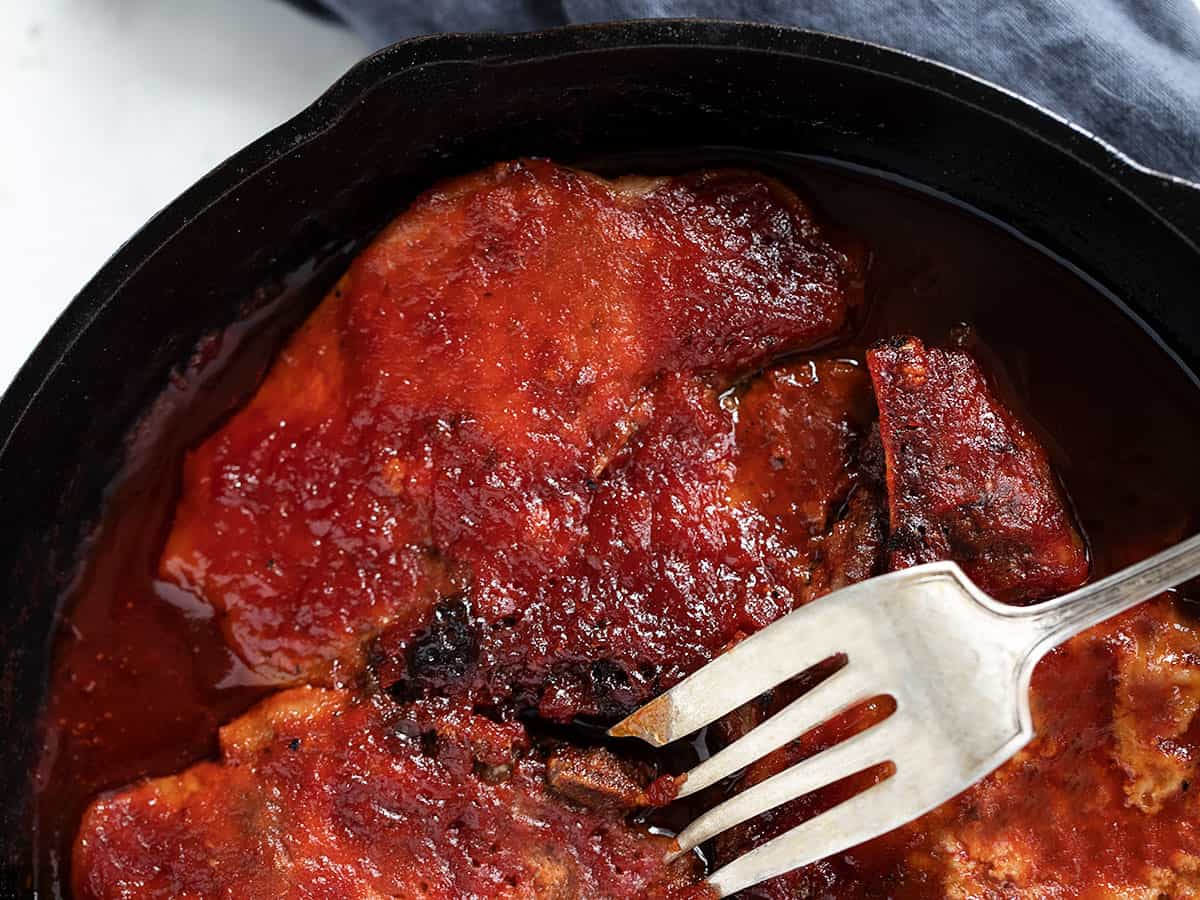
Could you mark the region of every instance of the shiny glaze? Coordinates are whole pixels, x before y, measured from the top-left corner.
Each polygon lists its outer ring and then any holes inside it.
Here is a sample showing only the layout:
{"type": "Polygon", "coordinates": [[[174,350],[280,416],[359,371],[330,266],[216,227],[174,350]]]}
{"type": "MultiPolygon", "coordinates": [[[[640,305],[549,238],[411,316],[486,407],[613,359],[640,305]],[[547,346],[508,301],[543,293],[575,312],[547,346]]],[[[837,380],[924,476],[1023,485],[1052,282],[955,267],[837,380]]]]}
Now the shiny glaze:
{"type": "Polygon", "coordinates": [[[982,590],[1001,601],[1025,603],[1066,594],[1086,581],[1089,569],[1085,550],[1042,448],[1021,422],[995,397],[977,361],[970,354],[952,349],[927,348],[916,338],[898,337],[869,349],[867,359],[880,412],[879,426],[885,456],[890,516],[889,569],[954,558],[982,590]]]}
{"type": "MultiPolygon", "coordinates": [[[[798,163],[793,169],[836,220],[855,229],[872,249],[868,320],[855,339],[828,351],[839,356],[857,356],[873,337],[911,331],[942,344],[962,319],[976,326],[967,338],[1001,382],[1001,391],[1049,432],[1048,451],[1070,492],[1089,537],[1095,565],[1101,572],[1164,544],[1193,527],[1198,489],[1189,460],[1200,445],[1194,423],[1200,421],[1194,388],[1154,346],[1074,276],[976,219],[920,196],[859,177],[798,163]],[[1078,403],[1080,396],[1105,396],[1104,406],[1078,403]]],[[[227,717],[250,697],[229,686],[229,662],[210,620],[188,620],[150,592],[151,555],[119,553],[110,531],[103,539],[93,566],[73,620],[95,625],[65,638],[58,668],[43,791],[43,823],[49,851],[71,836],[80,802],[98,787],[122,783],[139,771],[164,773],[212,748],[212,728],[193,724],[227,717]],[[161,724],[146,721],[146,703],[169,705],[184,726],[174,740],[167,734],[158,757],[148,751],[161,724]],[[110,672],[105,655],[115,652],[122,657],[130,686],[123,694],[116,681],[86,676],[110,672]],[[173,652],[169,635],[191,636],[173,652]],[[195,693],[177,689],[180,681],[198,684],[195,693]],[[127,603],[112,603],[116,594],[130,598],[127,603]],[[215,659],[207,668],[192,659],[215,659]]],[[[902,853],[889,839],[814,874],[814,896],[889,896],[902,853]]],[[[1056,656],[1038,671],[1039,714],[1051,720],[1079,707],[1076,691],[1107,677],[1101,661],[1097,674],[1055,689],[1056,656]]],[[[1112,733],[1099,692],[1091,735],[1102,747],[1112,733]]],[[[913,879],[906,888],[909,896],[939,896],[934,881],[913,879]]],[[[139,509],[153,523],[156,504],[135,496],[125,508],[139,509]]],[[[1119,823],[1129,815],[1118,805],[1109,811],[1119,823]]],[[[642,169],[645,165],[620,160],[616,169],[642,169]]],[[[925,837],[903,837],[919,850],[925,837]]]]}
{"type": "Polygon", "coordinates": [[[590,809],[566,803],[552,793],[563,773],[547,776],[547,766],[530,748],[523,727],[468,714],[446,717],[430,737],[405,732],[395,705],[364,698],[354,692],[301,687],[277,693],[254,710],[221,730],[222,764],[203,763],[179,777],[162,778],[90,808],[76,853],[77,896],[221,896],[235,886],[237,897],[253,900],[314,895],[365,900],[394,896],[515,898],[601,896],[674,898],[677,884],[694,882],[695,857],[664,866],[669,838],[648,836],[623,822],[624,807],[590,809]]]}
{"type": "MultiPolygon", "coordinates": [[[[522,160],[437,186],[383,232],[290,345],[254,400],[191,456],[185,466],[184,495],[161,563],[164,575],[218,608],[232,645],[259,674],[284,680],[311,674],[326,660],[347,661],[375,631],[386,630],[374,652],[386,661],[402,659],[429,626],[429,608],[440,598],[459,596],[469,609],[470,672],[441,677],[434,659],[412,675],[485,706],[527,709],[554,720],[628,708],[688,673],[742,630],[760,627],[805,598],[786,544],[773,538],[774,518],[728,496],[739,492],[734,412],[719,392],[775,356],[828,342],[844,330],[861,291],[861,258],[833,244],[792,192],[753,174],[719,170],[671,179],[625,179],[611,183],[542,161],[522,160]]],[[[823,461],[837,473],[848,464],[835,452],[823,461]]]]}

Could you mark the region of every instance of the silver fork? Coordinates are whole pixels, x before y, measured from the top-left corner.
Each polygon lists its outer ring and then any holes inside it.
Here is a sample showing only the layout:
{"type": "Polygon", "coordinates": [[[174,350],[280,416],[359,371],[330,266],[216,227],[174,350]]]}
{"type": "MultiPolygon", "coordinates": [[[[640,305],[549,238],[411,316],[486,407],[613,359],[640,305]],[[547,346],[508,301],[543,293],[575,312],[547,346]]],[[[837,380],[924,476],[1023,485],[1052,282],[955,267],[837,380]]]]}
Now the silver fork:
{"type": "Polygon", "coordinates": [[[881,576],[832,593],[793,612],[746,639],[609,730],[612,736],[639,737],[658,747],[687,736],[784,681],[829,658],[844,654],[845,665],[798,699],[686,774],[680,797],[706,788],[861,702],[889,694],[897,705],[890,717],[733,796],[698,817],[677,836],[678,856],[732,827],[781,804],[887,761],[895,767],[892,776],[732,861],[709,876],[708,883],[722,897],[859,844],[913,820],[963,791],[1009,759],[1034,737],[1027,692],[1032,670],[1045,653],[1086,629],[1200,574],[1200,534],[1136,565],[1049,602],[1031,607],[1006,607],[986,595],[952,562],[937,562],[881,576]]]}

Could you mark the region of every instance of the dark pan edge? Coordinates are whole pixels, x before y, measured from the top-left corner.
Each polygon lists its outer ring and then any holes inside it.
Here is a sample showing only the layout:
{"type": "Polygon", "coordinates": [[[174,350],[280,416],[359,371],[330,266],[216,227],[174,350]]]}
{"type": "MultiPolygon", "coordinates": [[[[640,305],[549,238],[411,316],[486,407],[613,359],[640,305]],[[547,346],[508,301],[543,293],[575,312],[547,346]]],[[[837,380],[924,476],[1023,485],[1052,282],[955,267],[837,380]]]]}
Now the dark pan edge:
{"type": "Polygon", "coordinates": [[[803,55],[854,66],[935,89],[1001,118],[1063,151],[1103,175],[1167,223],[1200,252],[1200,186],[1147,168],[1083,129],[1008,90],[951,67],[898,50],[860,40],[796,28],[754,23],[696,19],[662,19],[569,26],[521,34],[442,34],[409,39],[366,56],[305,109],[222,162],[152,218],[121,246],[74,298],[32,352],[0,399],[0,467],[9,439],[46,380],[56,370],[107,298],[168,240],[204,210],[276,160],[333,127],[361,93],[395,72],[437,63],[462,62],[494,64],[628,46],[683,46],[746,49],[803,55]]]}

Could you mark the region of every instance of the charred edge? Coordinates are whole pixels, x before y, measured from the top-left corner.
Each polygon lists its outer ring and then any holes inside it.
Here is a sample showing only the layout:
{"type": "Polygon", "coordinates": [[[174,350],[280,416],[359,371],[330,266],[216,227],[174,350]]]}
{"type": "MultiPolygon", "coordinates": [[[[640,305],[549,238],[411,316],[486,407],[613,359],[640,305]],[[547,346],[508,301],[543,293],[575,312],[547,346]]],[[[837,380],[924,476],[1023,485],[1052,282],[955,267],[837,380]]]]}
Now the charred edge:
{"type": "Polygon", "coordinates": [[[394,698],[403,702],[415,699],[432,689],[436,689],[464,678],[474,665],[478,648],[469,600],[465,594],[456,594],[441,601],[435,606],[430,624],[413,642],[407,654],[405,676],[388,688],[394,698]]]}

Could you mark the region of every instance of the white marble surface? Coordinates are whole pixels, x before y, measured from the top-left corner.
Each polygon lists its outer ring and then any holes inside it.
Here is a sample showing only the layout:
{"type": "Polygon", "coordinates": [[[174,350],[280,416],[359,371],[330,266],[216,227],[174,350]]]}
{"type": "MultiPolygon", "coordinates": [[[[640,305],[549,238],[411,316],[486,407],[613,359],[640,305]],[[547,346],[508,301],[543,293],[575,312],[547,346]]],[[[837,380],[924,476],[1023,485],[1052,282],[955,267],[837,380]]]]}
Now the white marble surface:
{"type": "Polygon", "coordinates": [[[0,258],[4,285],[0,295],[0,390],[6,387],[23,361],[62,309],[119,245],[157,211],[214,165],[305,106],[369,50],[356,37],[339,28],[312,20],[272,0],[0,0],[0,123],[0,258]]]}

